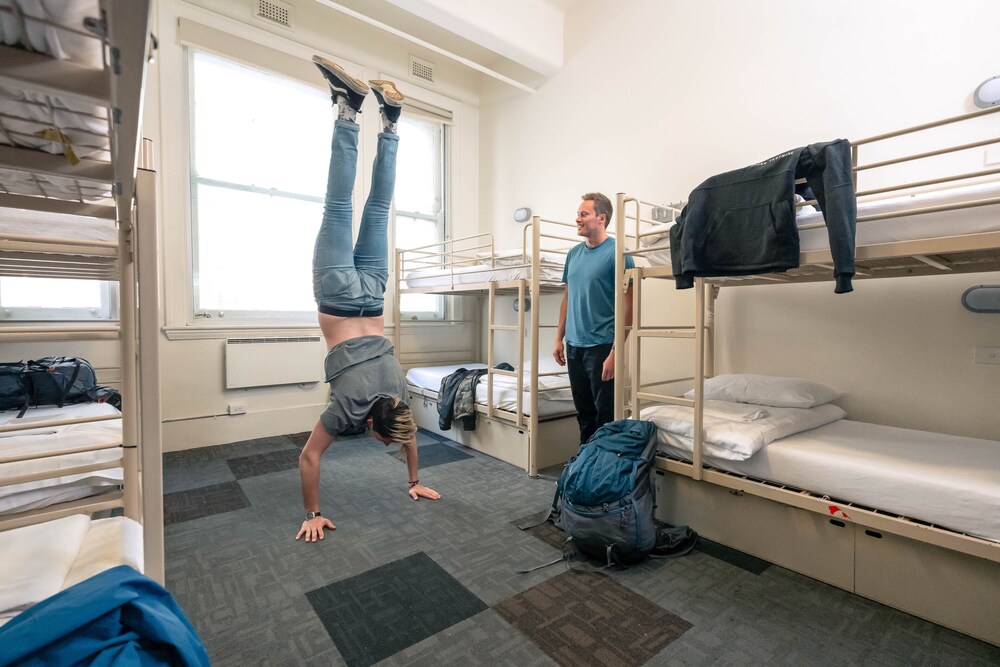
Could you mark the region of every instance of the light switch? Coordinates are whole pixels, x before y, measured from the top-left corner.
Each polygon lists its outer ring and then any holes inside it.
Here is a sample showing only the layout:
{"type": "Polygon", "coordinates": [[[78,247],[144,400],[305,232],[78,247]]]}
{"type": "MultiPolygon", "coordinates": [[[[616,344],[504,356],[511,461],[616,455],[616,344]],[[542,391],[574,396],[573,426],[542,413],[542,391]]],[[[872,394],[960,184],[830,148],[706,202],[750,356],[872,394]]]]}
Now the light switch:
{"type": "Polygon", "coordinates": [[[978,364],[996,364],[1000,365],[1000,348],[994,347],[976,347],[974,350],[974,361],[978,364]]]}

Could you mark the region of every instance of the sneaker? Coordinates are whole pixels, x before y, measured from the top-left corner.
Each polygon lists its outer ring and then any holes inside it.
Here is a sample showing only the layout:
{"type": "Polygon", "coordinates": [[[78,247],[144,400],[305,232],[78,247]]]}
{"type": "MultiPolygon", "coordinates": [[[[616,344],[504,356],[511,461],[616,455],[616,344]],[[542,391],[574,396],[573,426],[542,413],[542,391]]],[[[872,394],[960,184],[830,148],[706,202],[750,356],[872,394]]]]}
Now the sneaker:
{"type": "Polygon", "coordinates": [[[382,113],[390,123],[395,124],[398,120],[403,105],[404,97],[395,86],[393,82],[386,80],[370,80],[369,83],[376,97],[381,108],[382,113]]]}
{"type": "Polygon", "coordinates": [[[318,55],[314,55],[312,59],[330,85],[335,101],[338,96],[344,97],[351,108],[356,112],[360,112],[362,104],[370,88],[362,81],[351,76],[339,65],[318,55]]]}

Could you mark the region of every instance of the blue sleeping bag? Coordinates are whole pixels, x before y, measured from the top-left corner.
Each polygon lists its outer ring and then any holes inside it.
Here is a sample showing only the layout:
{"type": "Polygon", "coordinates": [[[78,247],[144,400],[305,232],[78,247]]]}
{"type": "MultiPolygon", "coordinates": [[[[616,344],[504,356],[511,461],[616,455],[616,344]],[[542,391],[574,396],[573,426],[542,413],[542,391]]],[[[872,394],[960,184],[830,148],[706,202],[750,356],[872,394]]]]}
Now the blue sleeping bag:
{"type": "Polygon", "coordinates": [[[0,628],[0,666],[85,665],[107,666],[158,665],[209,666],[210,662],[199,636],[170,593],[157,583],[128,566],[123,565],[105,571],[38,603],[0,628]]]}

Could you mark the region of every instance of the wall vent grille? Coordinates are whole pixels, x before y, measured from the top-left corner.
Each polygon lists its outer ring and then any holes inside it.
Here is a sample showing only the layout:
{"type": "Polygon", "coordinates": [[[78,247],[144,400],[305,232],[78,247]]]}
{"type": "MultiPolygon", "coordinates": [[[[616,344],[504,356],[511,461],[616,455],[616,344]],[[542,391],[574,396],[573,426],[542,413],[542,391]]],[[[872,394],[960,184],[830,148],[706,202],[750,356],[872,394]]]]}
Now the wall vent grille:
{"type": "Polygon", "coordinates": [[[410,58],[410,75],[415,78],[432,83],[434,82],[434,64],[411,55],[410,58]]]}
{"type": "Polygon", "coordinates": [[[291,28],[291,7],[283,3],[272,0],[257,0],[256,11],[255,15],[259,18],[286,28],[291,28]]]}

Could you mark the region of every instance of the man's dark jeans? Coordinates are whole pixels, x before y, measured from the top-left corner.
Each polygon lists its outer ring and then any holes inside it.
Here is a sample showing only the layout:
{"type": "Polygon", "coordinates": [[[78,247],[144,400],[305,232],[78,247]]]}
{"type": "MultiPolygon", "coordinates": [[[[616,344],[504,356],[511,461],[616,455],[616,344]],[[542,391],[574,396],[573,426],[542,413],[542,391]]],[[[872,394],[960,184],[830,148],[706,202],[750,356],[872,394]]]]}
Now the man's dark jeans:
{"type": "Polygon", "coordinates": [[[588,347],[575,347],[566,343],[566,358],[569,377],[580,430],[580,443],[586,442],[600,426],[612,421],[614,416],[614,380],[605,381],[601,379],[603,365],[611,350],[611,344],[588,347]]]}

